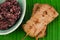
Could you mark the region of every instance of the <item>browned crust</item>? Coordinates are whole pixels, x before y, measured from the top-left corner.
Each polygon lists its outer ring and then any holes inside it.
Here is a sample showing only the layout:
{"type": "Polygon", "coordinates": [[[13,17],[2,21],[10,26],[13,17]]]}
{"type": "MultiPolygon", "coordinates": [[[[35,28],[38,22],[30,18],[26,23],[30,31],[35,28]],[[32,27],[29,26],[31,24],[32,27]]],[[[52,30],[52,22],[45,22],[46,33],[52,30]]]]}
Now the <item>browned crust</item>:
{"type": "Polygon", "coordinates": [[[32,37],[36,37],[36,40],[38,40],[38,38],[44,37],[46,35],[46,31],[47,25],[55,19],[58,15],[58,14],[55,9],[51,6],[47,4],[38,4],[38,3],[34,5],[33,12],[31,17],[30,20],[27,21],[26,24],[24,24],[23,28],[26,33],[30,36],[32,37]]]}

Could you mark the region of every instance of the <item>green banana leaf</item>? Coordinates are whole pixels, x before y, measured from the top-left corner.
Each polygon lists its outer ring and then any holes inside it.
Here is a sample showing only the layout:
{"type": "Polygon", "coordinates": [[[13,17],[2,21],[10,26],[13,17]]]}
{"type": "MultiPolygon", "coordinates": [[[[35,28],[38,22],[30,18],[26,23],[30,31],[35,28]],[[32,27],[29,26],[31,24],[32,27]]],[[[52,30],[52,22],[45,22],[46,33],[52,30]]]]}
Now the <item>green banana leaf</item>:
{"type": "MultiPolygon", "coordinates": [[[[59,14],[60,14],[60,0],[26,0],[27,7],[26,5],[27,9],[26,7],[26,14],[22,24],[24,24],[31,16],[33,7],[35,3],[45,4],[49,4],[55,8],[59,14]]],[[[39,40],[60,40],[60,15],[54,20],[53,19],[53,23],[52,21],[49,25],[48,23],[46,34],[46,36],[42,38],[39,38],[39,40]]],[[[23,30],[21,24],[20,26],[17,30],[10,34],[2,36],[0,36],[0,40],[22,40],[22,37],[23,39],[26,34],[23,30]]],[[[35,40],[35,38],[33,38],[29,36],[28,36],[23,40],[35,40]]]]}

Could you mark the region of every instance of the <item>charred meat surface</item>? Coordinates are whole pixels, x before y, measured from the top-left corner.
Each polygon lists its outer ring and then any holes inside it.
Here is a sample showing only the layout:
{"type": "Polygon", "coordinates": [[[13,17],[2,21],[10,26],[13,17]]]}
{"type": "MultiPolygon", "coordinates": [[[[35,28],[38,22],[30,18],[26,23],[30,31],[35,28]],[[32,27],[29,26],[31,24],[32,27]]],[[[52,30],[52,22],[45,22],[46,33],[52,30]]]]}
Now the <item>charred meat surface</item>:
{"type": "Polygon", "coordinates": [[[47,4],[38,4],[38,3],[34,5],[33,12],[31,18],[26,22],[27,23],[23,25],[23,28],[27,35],[32,36],[30,37],[35,37],[36,39],[37,40],[38,40],[38,38],[44,37],[46,35],[46,31],[47,25],[51,22],[59,15],[57,11],[51,6],[47,4]]]}

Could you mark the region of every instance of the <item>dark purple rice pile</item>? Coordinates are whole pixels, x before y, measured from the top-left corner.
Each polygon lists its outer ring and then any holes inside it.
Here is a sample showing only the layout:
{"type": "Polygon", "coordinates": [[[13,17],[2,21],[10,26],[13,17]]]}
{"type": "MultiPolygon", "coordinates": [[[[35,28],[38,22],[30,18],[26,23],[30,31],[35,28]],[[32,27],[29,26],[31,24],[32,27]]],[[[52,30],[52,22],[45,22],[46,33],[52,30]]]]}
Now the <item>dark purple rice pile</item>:
{"type": "Polygon", "coordinates": [[[19,17],[20,17],[21,11],[21,9],[19,3],[15,0],[5,0],[7,1],[1,4],[0,5],[0,30],[6,30],[10,28],[10,26],[11,28],[13,24],[14,25],[19,17]]]}

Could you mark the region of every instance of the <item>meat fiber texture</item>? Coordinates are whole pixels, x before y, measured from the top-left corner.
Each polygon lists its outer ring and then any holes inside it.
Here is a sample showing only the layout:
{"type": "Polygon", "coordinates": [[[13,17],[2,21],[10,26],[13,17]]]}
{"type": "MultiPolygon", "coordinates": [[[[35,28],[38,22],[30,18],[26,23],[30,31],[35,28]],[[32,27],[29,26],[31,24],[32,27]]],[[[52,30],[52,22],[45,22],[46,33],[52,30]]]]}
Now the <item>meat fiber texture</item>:
{"type": "Polygon", "coordinates": [[[28,35],[32,37],[33,37],[37,38],[35,39],[38,40],[38,38],[44,37],[46,35],[46,31],[47,25],[51,22],[58,16],[58,12],[51,6],[47,4],[37,4],[39,3],[35,4],[33,10],[31,18],[26,22],[27,23],[23,25],[23,28],[24,30],[27,34],[28,35]]]}

